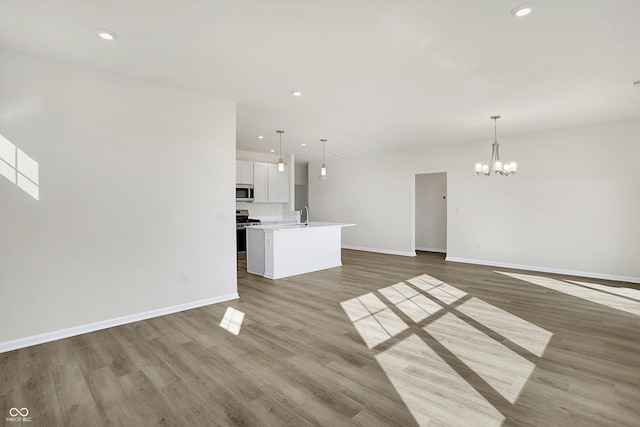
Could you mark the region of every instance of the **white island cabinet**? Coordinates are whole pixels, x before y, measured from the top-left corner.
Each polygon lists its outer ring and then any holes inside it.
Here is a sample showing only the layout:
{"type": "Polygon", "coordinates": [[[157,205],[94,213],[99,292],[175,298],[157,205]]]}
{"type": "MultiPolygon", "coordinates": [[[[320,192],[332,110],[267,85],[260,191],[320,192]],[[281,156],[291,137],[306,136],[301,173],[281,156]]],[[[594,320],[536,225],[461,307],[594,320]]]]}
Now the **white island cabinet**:
{"type": "Polygon", "coordinates": [[[273,279],[277,279],[329,268],[341,266],[341,238],[342,228],[346,226],[354,226],[354,224],[319,222],[312,222],[307,225],[301,224],[287,224],[265,225],[247,227],[247,272],[273,279]]]}

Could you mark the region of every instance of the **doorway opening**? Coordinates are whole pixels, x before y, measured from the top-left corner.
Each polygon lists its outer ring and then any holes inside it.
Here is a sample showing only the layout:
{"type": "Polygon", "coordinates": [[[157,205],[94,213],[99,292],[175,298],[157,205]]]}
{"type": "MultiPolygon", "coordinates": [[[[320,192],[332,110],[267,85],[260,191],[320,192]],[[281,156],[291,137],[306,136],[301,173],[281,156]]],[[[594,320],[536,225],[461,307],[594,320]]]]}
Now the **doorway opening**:
{"type": "Polygon", "coordinates": [[[416,174],[415,179],[415,250],[420,251],[446,253],[447,249],[447,172],[434,173],[416,174]]]}

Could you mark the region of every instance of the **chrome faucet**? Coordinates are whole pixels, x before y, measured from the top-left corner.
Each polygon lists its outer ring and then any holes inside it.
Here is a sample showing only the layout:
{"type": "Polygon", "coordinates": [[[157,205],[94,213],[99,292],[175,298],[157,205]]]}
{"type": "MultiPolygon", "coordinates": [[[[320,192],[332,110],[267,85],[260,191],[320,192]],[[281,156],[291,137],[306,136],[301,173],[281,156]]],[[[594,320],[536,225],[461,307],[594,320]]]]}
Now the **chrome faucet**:
{"type": "Polygon", "coordinates": [[[304,223],[306,227],[307,225],[308,227],[309,219],[309,210],[307,206],[302,206],[300,210],[300,219],[302,224],[302,213],[303,209],[306,210],[306,215],[304,223]]]}

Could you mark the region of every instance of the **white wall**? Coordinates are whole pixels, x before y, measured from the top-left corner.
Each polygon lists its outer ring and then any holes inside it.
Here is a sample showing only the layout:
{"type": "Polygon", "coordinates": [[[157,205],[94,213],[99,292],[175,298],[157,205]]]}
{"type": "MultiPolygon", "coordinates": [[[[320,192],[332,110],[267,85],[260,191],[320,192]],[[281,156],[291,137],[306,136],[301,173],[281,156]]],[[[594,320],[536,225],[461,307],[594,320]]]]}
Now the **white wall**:
{"type": "Polygon", "coordinates": [[[447,177],[446,173],[430,173],[428,174],[418,174],[415,178],[415,248],[421,250],[436,252],[446,252],[446,234],[447,202],[446,198],[447,192],[447,177]]]}
{"type": "MultiPolygon", "coordinates": [[[[252,162],[257,162],[270,163],[274,164],[278,163],[279,158],[279,154],[257,152],[242,150],[236,150],[236,160],[252,162]]],[[[283,155],[283,160],[285,164],[290,164],[289,158],[283,155]]]]}
{"type": "Polygon", "coordinates": [[[39,201],[0,175],[0,344],[42,334],[176,306],[195,305],[237,297],[234,221],[235,143],[235,103],[61,64],[0,49],[0,133],[40,164],[39,201]]]}
{"type": "Polygon", "coordinates": [[[378,153],[356,157],[343,157],[332,163],[326,182],[310,180],[310,204],[317,220],[357,223],[356,227],[344,229],[343,245],[410,255],[414,250],[414,174],[447,171],[448,181],[447,258],[496,264],[503,263],[640,281],[640,191],[640,169],[636,166],[640,155],[640,119],[536,133],[505,136],[500,139],[503,159],[518,161],[519,174],[509,177],[478,177],[472,172],[475,161],[488,161],[491,153],[491,135],[481,140],[431,146],[418,149],[378,153]]]}

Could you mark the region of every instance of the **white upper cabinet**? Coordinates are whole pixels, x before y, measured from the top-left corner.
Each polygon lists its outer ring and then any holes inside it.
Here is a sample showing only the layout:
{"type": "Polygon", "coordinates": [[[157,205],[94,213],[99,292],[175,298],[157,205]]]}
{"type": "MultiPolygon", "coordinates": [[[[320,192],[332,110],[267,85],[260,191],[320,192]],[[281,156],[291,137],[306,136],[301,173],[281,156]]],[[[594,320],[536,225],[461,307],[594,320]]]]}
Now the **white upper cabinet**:
{"type": "Polygon", "coordinates": [[[285,165],[285,170],[279,173],[277,164],[269,164],[268,175],[269,201],[272,203],[289,203],[289,169],[288,165],[285,165]]]}
{"type": "Polygon", "coordinates": [[[254,203],[268,203],[268,163],[253,163],[254,193],[254,203]]]}
{"type": "Polygon", "coordinates": [[[236,184],[249,184],[254,185],[254,170],[253,163],[251,162],[240,161],[236,161],[236,184]]]}
{"type": "Polygon", "coordinates": [[[285,172],[278,172],[278,164],[258,163],[253,163],[254,187],[254,203],[289,203],[289,167],[285,164],[285,172]]]}

